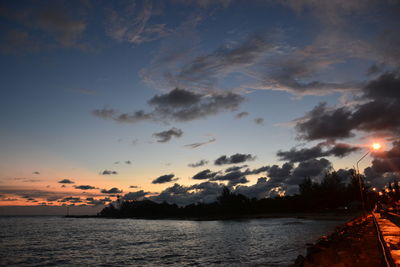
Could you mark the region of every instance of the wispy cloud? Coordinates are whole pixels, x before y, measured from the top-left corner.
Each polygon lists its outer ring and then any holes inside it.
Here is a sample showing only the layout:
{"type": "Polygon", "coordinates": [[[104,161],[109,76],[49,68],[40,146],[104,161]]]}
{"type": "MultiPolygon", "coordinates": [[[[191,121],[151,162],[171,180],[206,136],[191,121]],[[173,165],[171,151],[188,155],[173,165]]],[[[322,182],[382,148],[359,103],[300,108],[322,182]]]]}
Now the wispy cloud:
{"type": "Polygon", "coordinates": [[[243,96],[231,92],[225,93],[202,94],[198,93],[194,93],[190,91],[177,88],[168,93],[155,96],[148,101],[149,106],[153,107],[152,111],[148,113],[141,110],[130,113],[123,113],[114,109],[106,109],[108,108],[94,110],[92,114],[97,117],[104,119],[110,119],[117,122],[130,123],[135,123],[148,120],[159,121],[172,121],[185,122],[203,118],[221,113],[227,111],[235,111],[244,100],[243,96]]]}
{"type": "Polygon", "coordinates": [[[165,143],[171,140],[172,137],[180,138],[183,134],[183,131],[180,129],[174,128],[170,128],[172,129],[156,133],[153,134],[154,137],[158,138],[157,142],[161,143],[165,143]]]}
{"type": "Polygon", "coordinates": [[[103,175],[116,175],[119,173],[117,171],[109,170],[105,169],[107,170],[105,170],[102,172],[100,173],[103,175]]]}
{"type": "Polygon", "coordinates": [[[103,189],[102,188],[101,193],[106,194],[119,194],[123,192],[122,190],[115,187],[112,188],[108,190],[107,189],[103,189]]]}
{"type": "Polygon", "coordinates": [[[207,163],[208,165],[208,161],[206,160],[201,160],[199,161],[194,163],[188,164],[188,166],[194,168],[206,165],[207,163]]]}
{"type": "Polygon", "coordinates": [[[247,116],[250,114],[247,112],[241,112],[237,114],[236,113],[235,118],[239,119],[247,116]]]}
{"type": "Polygon", "coordinates": [[[146,42],[153,41],[169,35],[172,31],[167,28],[166,24],[154,24],[150,23],[151,18],[162,6],[154,6],[158,4],[149,0],[144,1],[136,2],[129,2],[120,9],[114,9],[113,7],[109,7],[106,11],[107,15],[106,29],[107,35],[116,40],[123,41],[134,44],[140,44],[146,42]]]}
{"type": "Polygon", "coordinates": [[[262,118],[258,118],[254,119],[254,122],[258,125],[262,125],[264,123],[264,119],[262,118]]]}
{"type": "Polygon", "coordinates": [[[60,46],[68,48],[76,48],[81,49],[87,47],[82,41],[82,37],[88,25],[75,9],[70,6],[66,7],[56,3],[53,4],[45,7],[41,6],[27,6],[19,11],[6,5],[0,10],[0,16],[20,25],[18,28],[23,27],[25,31],[20,31],[14,30],[10,31],[8,39],[21,48],[31,49],[30,44],[34,49],[47,48],[51,48],[52,43],[49,43],[49,36],[52,42],[60,46]],[[33,31],[38,31],[42,33],[40,36],[36,34],[34,38],[29,32],[33,31]]]}
{"type": "Polygon", "coordinates": [[[96,187],[89,185],[81,185],[77,186],[74,186],[75,189],[85,190],[89,190],[96,189],[96,187]]]}
{"type": "Polygon", "coordinates": [[[188,148],[194,149],[199,147],[205,145],[215,142],[216,140],[215,138],[211,138],[213,139],[209,139],[208,141],[203,142],[199,142],[185,145],[185,147],[190,147],[188,148]]]}

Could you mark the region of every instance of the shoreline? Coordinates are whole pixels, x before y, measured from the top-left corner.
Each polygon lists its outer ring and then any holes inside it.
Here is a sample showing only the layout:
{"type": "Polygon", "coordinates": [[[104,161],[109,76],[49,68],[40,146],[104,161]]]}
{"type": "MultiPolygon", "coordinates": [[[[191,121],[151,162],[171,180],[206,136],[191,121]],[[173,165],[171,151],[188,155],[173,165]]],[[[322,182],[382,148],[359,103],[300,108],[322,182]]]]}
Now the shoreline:
{"type": "Polygon", "coordinates": [[[266,218],[291,218],[300,219],[323,220],[328,220],[347,221],[351,219],[360,215],[360,212],[319,212],[298,212],[294,213],[272,213],[258,214],[234,216],[230,215],[213,216],[195,217],[182,216],[168,217],[108,217],[93,215],[67,215],[63,217],[68,218],[93,218],[116,219],[130,219],[153,220],[178,220],[201,221],[234,220],[268,219],[266,218]]]}
{"type": "Polygon", "coordinates": [[[384,266],[377,236],[376,230],[373,224],[373,220],[370,214],[362,214],[339,226],[331,233],[325,236],[321,236],[314,244],[308,244],[306,256],[299,255],[292,266],[293,267],[336,266],[384,266]]]}

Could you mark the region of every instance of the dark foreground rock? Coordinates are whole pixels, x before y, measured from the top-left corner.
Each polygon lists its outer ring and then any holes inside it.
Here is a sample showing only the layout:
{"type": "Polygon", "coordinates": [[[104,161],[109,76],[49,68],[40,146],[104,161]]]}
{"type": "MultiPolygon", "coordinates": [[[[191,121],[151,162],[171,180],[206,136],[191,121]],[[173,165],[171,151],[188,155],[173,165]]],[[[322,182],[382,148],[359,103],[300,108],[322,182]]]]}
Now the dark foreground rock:
{"type": "Polygon", "coordinates": [[[321,237],[316,244],[308,247],[306,258],[300,255],[293,266],[300,266],[304,267],[317,266],[321,267],[325,266],[329,267],[372,266],[385,266],[385,264],[376,231],[373,221],[372,216],[368,215],[369,216],[361,216],[348,222],[337,228],[335,232],[328,236],[321,237]]]}

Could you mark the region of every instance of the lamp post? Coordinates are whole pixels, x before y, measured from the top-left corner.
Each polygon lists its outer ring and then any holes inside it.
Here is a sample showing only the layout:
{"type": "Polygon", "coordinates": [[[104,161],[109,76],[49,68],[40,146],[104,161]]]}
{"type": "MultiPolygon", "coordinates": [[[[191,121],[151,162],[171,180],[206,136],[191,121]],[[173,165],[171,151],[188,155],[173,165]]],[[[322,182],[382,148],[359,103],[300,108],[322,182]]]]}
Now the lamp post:
{"type": "MultiPolygon", "coordinates": [[[[363,190],[363,186],[361,182],[361,176],[359,170],[359,165],[360,161],[362,161],[371,151],[371,149],[359,159],[356,164],[357,171],[357,175],[359,184],[361,199],[363,207],[364,213],[366,210],[364,198],[363,190]]],[[[382,146],[378,143],[375,143],[371,146],[372,150],[376,151],[380,149],[381,147],[382,146]]]]}

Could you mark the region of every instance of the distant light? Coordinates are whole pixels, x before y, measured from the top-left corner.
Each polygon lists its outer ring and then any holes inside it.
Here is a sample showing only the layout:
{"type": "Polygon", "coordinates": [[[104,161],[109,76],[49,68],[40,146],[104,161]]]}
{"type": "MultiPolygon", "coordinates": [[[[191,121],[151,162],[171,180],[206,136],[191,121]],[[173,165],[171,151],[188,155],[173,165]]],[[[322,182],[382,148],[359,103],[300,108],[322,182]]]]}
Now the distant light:
{"type": "Polygon", "coordinates": [[[373,150],[379,150],[381,148],[381,144],[377,143],[374,143],[372,146],[373,150]]]}

